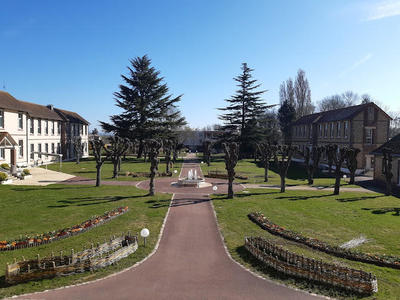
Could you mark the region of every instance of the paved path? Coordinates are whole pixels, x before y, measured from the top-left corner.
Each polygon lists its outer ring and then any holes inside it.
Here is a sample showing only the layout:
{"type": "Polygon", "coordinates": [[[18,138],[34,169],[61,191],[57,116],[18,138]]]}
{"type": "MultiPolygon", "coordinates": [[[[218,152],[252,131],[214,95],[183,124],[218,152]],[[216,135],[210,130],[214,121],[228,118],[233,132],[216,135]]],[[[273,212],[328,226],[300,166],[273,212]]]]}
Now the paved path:
{"type": "Polygon", "coordinates": [[[43,168],[35,167],[36,168],[31,168],[30,171],[32,175],[32,177],[26,178],[23,180],[17,180],[13,181],[12,185],[23,185],[44,186],[48,186],[46,185],[61,183],[67,180],[74,178],[76,176],[68,174],[51,170],[48,170],[43,168]]]}
{"type": "MultiPolygon", "coordinates": [[[[192,189],[188,192],[185,188],[175,193],[158,250],[148,260],[134,268],[103,280],[79,286],[24,296],[24,299],[167,299],[302,299],[318,299],[318,297],[277,284],[257,277],[244,269],[228,257],[221,239],[207,189],[192,189]]],[[[157,181],[156,186],[158,190],[170,192],[173,188],[157,181]]],[[[182,174],[186,175],[190,168],[195,168],[201,172],[197,164],[184,164],[182,174]]],[[[142,182],[139,187],[147,188],[147,182],[142,182]]]]}

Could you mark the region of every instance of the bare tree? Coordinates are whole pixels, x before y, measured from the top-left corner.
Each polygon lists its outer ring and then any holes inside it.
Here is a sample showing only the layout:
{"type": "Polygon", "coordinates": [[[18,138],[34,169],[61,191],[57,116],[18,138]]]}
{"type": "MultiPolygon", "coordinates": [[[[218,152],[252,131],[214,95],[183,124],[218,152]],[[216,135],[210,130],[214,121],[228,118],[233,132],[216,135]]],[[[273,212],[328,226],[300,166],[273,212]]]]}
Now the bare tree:
{"type": "Polygon", "coordinates": [[[166,140],[164,140],[163,147],[163,149],[165,157],[166,169],[166,174],[170,174],[171,172],[170,170],[172,162],[171,161],[171,156],[173,148],[173,141],[168,139],[166,140]]]}
{"type": "Polygon", "coordinates": [[[231,199],[234,197],[233,187],[233,183],[235,176],[235,169],[238,159],[238,147],[237,143],[233,142],[229,142],[231,143],[225,143],[223,144],[225,155],[225,162],[226,168],[228,175],[228,198],[231,199]]]}
{"type": "Polygon", "coordinates": [[[159,161],[158,157],[162,144],[156,140],[152,139],[145,141],[146,146],[147,144],[148,153],[151,165],[150,168],[150,176],[149,191],[149,195],[152,196],[155,194],[154,183],[154,179],[158,171],[158,167],[159,161]]]}
{"type": "Polygon", "coordinates": [[[335,195],[339,195],[340,188],[341,172],[342,165],[346,158],[346,154],[348,150],[349,149],[343,148],[339,149],[338,145],[328,145],[327,148],[327,153],[331,156],[335,166],[335,182],[334,193],[335,195]]]}
{"type": "Polygon", "coordinates": [[[303,70],[299,69],[297,75],[294,86],[296,102],[295,104],[296,112],[297,117],[301,117],[310,114],[314,112],[315,108],[312,104],[311,99],[311,92],[308,81],[303,70]]]}
{"type": "Polygon", "coordinates": [[[206,162],[208,167],[209,165],[210,167],[211,153],[212,142],[207,140],[203,142],[203,153],[204,159],[206,162]]]}
{"type": "Polygon", "coordinates": [[[306,171],[307,171],[308,179],[308,184],[311,185],[314,183],[314,174],[317,169],[318,169],[320,160],[322,155],[325,150],[326,149],[322,146],[315,146],[311,147],[306,147],[303,153],[302,153],[305,159],[306,171]]]}
{"type": "Polygon", "coordinates": [[[260,155],[260,159],[263,165],[264,169],[264,182],[268,182],[268,173],[270,164],[270,160],[275,157],[277,149],[277,146],[273,145],[269,143],[259,143],[258,145],[257,143],[258,152],[260,155]]]}
{"type": "Polygon", "coordinates": [[[73,138],[72,137],[72,141],[75,154],[76,158],[76,164],[79,164],[80,162],[80,158],[82,157],[83,151],[83,147],[82,140],[81,136],[77,136],[73,138]]]}
{"type": "Polygon", "coordinates": [[[345,92],[341,94],[341,98],[343,99],[346,104],[346,106],[351,106],[356,105],[359,99],[359,95],[357,93],[353,93],[355,92],[348,90],[350,91],[345,91],[345,92]]]}
{"type": "Polygon", "coordinates": [[[123,138],[116,136],[114,136],[110,138],[110,142],[111,146],[110,148],[106,149],[106,151],[109,157],[110,157],[113,164],[113,177],[111,178],[118,178],[118,174],[120,170],[121,158],[131,146],[132,145],[128,138],[123,138]]]}
{"type": "Polygon", "coordinates": [[[280,192],[282,193],[285,192],[286,187],[286,183],[285,181],[290,164],[293,157],[293,156],[297,150],[297,146],[285,145],[283,146],[279,146],[275,155],[275,163],[278,168],[280,177],[281,179],[281,188],[280,192]]]}
{"type": "Polygon", "coordinates": [[[286,101],[292,105],[295,106],[295,90],[293,85],[293,81],[290,77],[289,79],[281,83],[280,90],[280,104],[282,105],[283,102],[286,101]]]}
{"type": "Polygon", "coordinates": [[[392,168],[392,150],[388,148],[384,148],[382,149],[383,159],[383,164],[382,169],[385,176],[386,182],[386,195],[389,196],[392,194],[392,182],[391,182],[393,177],[392,168]]]}
{"type": "Polygon", "coordinates": [[[356,148],[348,148],[346,152],[346,163],[348,170],[349,168],[350,176],[350,184],[354,184],[355,182],[355,173],[357,169],[357,156],[360,152],[360,149],[356,148]]]}
{"type": "Polygon", "coordinates": [[[102,152],[106,150],[104,143],[99,136],[95,135],[90,141],[90,143],[92,147],[93,153],[95,157],[96,165],[96,187],[99,187],[101,184],[101,169],[105,161],[109,158],[109,154],[107,152],[106,156],[102,157],[102,152]]]}

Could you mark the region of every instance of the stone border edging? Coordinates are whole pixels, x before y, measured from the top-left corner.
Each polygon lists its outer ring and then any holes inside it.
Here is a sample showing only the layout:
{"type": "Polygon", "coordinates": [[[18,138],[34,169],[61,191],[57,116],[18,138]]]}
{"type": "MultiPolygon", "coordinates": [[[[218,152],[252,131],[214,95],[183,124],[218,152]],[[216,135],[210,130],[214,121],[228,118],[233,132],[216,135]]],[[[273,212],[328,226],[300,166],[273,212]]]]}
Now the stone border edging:
{"type": "Polygon", "coordinates": [[[110,275],[90,281],[85,282],[66,286],[59,287],[54,289],[49,289],[37,292],[24,294],[14,295],[4,299],[13,299],[24,296],[32,296],[43,293],[75,287],[81,286],[98,282],[118,275],[128,271],[135,268],[143,263],[156,253],[157,250],[159,246],[161,239],[165,226],[167,220],[169,215],[171,206],[175,196],[175,194],[173,194],[171,198],[170,204],[168,208],[167,212],[165,216],[158,235],[158,239],[156,244],[152,252],[147,256],[140,261],[129,267],[118,272],[110,274],[110,275]]]}
{"type": "Polygon", "coordinates": [[[377,265],[383,267],[389,267],[395,269],[400,269],[400,257],[368,254],[367,253],[351,251],[335,246],[330,245],[320,240],[306,237],[292,231],[284,228],[270,221],[260,213],[254,212],[248,214],[248,218],[263,229],[273,234],[281,237],[307,246],[313,249],[338,257],[360,262],[377,265]]]}
{"type": "Polygon", "coordinates": [[[359,270],[342,267],[338,265],[326,263],[310,258],[301,256],[280,247],[276,245],[272,242],[260,237],[245,237],[245,248],[257,259],[263,263],[279,272],[292,276],[303,278],[320,283],[338,287],[362,294],[369,295],[378,292],[378,283],[375,275],[359,270]]]}

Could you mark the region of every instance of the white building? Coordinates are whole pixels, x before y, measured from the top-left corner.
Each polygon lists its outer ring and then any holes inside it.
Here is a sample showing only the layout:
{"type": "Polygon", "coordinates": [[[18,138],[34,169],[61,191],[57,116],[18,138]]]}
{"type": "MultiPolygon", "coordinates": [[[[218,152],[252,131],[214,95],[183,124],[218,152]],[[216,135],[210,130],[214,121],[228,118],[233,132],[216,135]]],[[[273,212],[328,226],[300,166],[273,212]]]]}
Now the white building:
{"type": "Polygon", "coordinates": [[[6,92],[0,90],[0,164],[5,163],[9,164],[12,168],[12,172],[15,172],[16,167],[21,167],[45,164],[50,162],[59,160],[60,156],[64,160],[69,160],[75,158],[75,153],[72,142],[73,138],[79,136],[82,138],[83,150],[83,157],[88,157],[88,129],[89,123],[76,113],[55,108],[51,105],[45,106],[18,100],[6,92]]]}

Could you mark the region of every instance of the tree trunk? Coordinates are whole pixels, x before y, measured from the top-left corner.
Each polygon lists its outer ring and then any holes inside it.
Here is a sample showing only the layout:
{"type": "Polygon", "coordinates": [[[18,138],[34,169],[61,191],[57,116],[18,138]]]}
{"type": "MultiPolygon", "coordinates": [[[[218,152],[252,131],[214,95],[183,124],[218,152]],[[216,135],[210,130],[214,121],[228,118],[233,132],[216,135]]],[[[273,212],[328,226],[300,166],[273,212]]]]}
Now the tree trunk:
{"type": "MultiPolygon", "coordinates": [[[[334,195],[339,195],[340,187],[340,179],[341,181],[340,171],[337,171],[336,170],[335,176],[336,174],[335,178],[335,182],[334,195]]],[[[338,169],[337,167],[335,168],[338,169]]],[[[340,170],[340,167],[339,169],[340,170]]]]}
{"type": "Polygon", "coordinates": [[[118,162],[118,172],[122,171],[121,170],[121,157],[119,157],[118,162]]]}
{"type": "Polygon", "coordinates": [[[285,177],[287,177],[283,174],[280,175],[281,181],[281,187],[280,192],[283,193],[285,192],[286,185],[285,181],[285,177]]]}
{"type": "Polygon", "coordinates": [[[113,160],[113,177],[111,178],[118,178],[118,165],[119,159],[115,160],[113,160]]]}
{"type": "Polygon", "coordinates": [[[313,175],[314,171],[313,167],[308,167],[308,184],[311,185],[314,183],[313,179],[313,175]]]}
{"type": "Polygon", "coordinates": [[[101,172],[102,164],[97,164],[96,167],[96,187],[99,187],[101,184],[101,172]]]}
{"type": "Polygon", "coordinates": [[[154,191],[154,180],[155,174],[152,173],[150,177],[149,190],[149,194],[150,196],[154,196],[155,192],[154,191]]]}
{"type": "Polygon", "coordinates": [[[139,143],[138,151],[137,154],[137,158],[141,158],[143,153],[144,147],[144,146],[142,139],[139,143]]]}
{"type": "Polygon", "coordinates": [[[386,177],[386,191],[385,195],[388,196],[392,195],[392,188],[391,177],[386,177]]]}
{"type": "Polygon", "coordinates": [[[233,182],[234,178],[233,176],[229,176],[228,183],[228,197],[226,198],[231,199],[234,197],[233,186],[233,182]]]}
{"type": "Polygon", "coordinates": [[[355,171],[350,171],[350,179],[349,184],[355,184],[355,171]]]}
{"type": "Polygon", "coordinates": [[[265,163],[264,168],[265,172],[264,170],[264,182],[268,182],[268,177],[269,163],[267,163],[269,162],[265,163]]]}
{"type": "Polygon", "coordinates": [[[80,162],[80,156],[77,152],[76,163],[77,164],[81,163],[80,162]]]}
{"type": "Polygon", "coordinates": [[[169,174],[170,172],[170,159],[166,159],[166,174],[169,174]]]}

